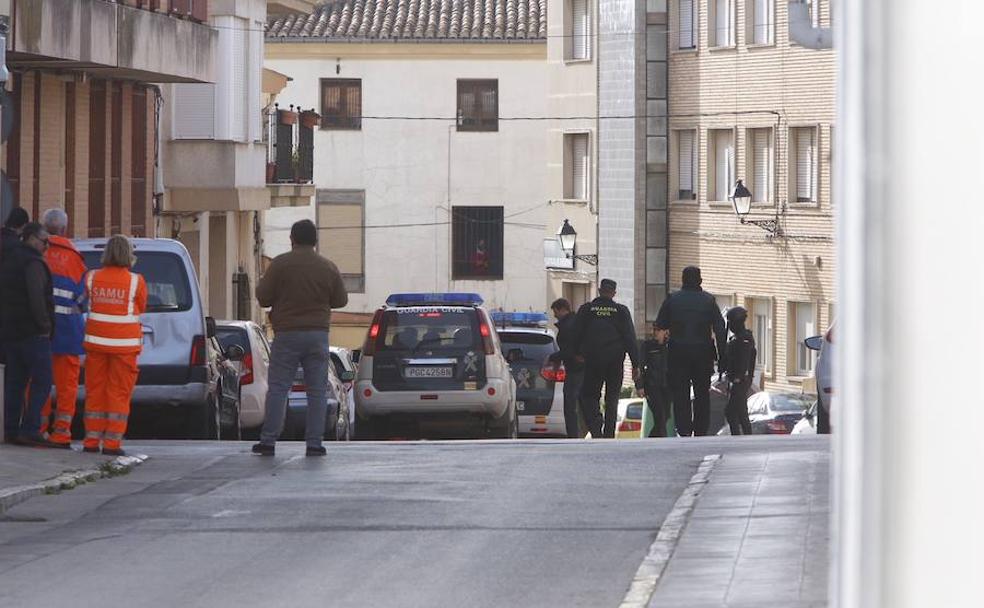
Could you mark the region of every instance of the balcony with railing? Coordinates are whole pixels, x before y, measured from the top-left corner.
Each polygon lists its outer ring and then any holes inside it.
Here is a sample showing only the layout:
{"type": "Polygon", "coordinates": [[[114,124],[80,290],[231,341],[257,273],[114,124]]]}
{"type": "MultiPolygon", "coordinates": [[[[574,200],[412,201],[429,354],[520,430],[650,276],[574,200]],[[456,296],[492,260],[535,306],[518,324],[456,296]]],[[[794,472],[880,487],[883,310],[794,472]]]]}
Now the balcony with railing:
{"type": "Polygon", "coordinates": [[[215,59],[218,47],[218,32],[207,25],[209,6],[208,0],[29,0],[18,0],[11,21],[8,65],[21,69],[45,68],[62,71],[85,71],[90,77],[153,82],[215,82],[215,59]]]}
{"type": "Polygon", "coordinates": [[[292,105],[287,109],[281,109],[279,104],[275,104],[272,110],[267,113],[265,126],[267,150],[266,181],[271,195],[271,207],[303,206],[308,205],[315,194],[314,178],[314,133],[320,122],[320,116],[313,110],[306,111],[292,105]]]}

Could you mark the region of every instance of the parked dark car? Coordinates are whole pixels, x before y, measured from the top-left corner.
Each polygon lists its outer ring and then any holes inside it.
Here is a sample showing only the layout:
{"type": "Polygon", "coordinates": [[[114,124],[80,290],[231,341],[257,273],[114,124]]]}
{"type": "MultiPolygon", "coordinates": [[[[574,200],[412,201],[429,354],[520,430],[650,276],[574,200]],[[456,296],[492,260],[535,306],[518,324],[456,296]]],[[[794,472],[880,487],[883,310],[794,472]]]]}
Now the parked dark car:
{"type": "MultiPolygon", "coordinates": [[[[748,400],[748,408],[753,434],[789,434],[805,413],[815,401],[815,397],[799,394],[764,391],[750,396],[748,400]]],[[[730,435],[730,430],[726,423],[717,435],[730,435]]]]}

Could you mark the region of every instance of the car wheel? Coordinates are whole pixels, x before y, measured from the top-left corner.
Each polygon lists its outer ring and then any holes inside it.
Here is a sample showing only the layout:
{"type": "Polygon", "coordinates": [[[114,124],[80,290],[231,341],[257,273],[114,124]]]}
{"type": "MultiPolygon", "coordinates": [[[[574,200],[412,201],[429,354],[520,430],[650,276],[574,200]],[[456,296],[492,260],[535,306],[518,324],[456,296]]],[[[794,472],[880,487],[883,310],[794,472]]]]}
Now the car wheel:
{"type": "Polygon", "coordinates": [[[214,396],[209,396],[206,403],[190,410],[187,415],[184,436],[190,439],[213,440],[219,439],[219,432],[220,426],[219,419],[219,415],[214,396]]]}
{"type": "Polygon", "coordinates": [[[819,395],[818,396],[818,400],[816,430],[817,434],[830,434],[829,411],[819,395]]]}
{"type": "Polygon", "coordinates": [[[222,423],[220,415],[220,426],[221,434],[220,438],[223,440],[238,441],[242,440],[242,433],[240,415],[240,402],[235,402],[224,407],[226,414],[226,420],[222,423]]]}
{"type": "Polygon", "coordinates": [[[385,438],[383,430],[385,427],[384,420],[368,418],[359,420],[356,429],[356,440],[367,441],[380,440],[385,438]]]}
{"type": "Polygon", "coordinates": [[[488,433],[491,438],[504,439],[514,439],[518,438],[518,414],[514,404],[510,404],[510,406],[505,414],[501,418],[490,423],[488,429],[488,433]]]}

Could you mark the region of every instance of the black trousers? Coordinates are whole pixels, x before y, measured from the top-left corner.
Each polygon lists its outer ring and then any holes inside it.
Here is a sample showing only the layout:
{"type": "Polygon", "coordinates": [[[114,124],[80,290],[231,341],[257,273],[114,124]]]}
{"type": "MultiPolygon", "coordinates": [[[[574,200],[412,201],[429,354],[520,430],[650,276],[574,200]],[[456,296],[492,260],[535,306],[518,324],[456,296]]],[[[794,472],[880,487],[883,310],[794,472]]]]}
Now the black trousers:
{"type": "Polygon", "coordinates": [[[580,426],[580,409],[579,405],[584,376],[584,370],[568,371],[563,389],[565,426],[568,438],[581,438],[584,436],[581,431],[580,426]]]}
{"type": "Polygon", "coordinates": [[[748,394],[750,387],[750,380],[747,379],[741,382],[730,384],[729,400],[725,410],[725,414],[730,428],[730,431],[733,436],[742,435],[752,435],[752,430],[748,412],[747,403],[748,394]]]}
{"type": "Polygon", "coordinates": [[[645,387],[647,404],[654,418],[654,427],[650,432],[649,437],[666,437],[666,427],[669,414],[670,402],[669,393],[666,387],[656,387],[648,385],[645,387]]]}
{"type": "Polygon", "coordinates": [[[618,405],[624,372],[623,366],[624,356],[615,360],[587,361],[584,374],[584,379],[581,394],[581,405],[586,424],[594,438],[603,437],[614,439],[618,405]],[[603,385],[605,389],[605,403],[604,426],[602,429],[602,419],[600,411],[600,402],[603,385]]]}
{"type": "Polygon", "coordinates": [[[713,368],[713,359],[705,352],[690,352],[684,349],[670,351],[669,367],[670,385],[673,403],[675,422],[678,434],[683,437],[707,435],[710,421],[710,387],[713,368]],[[693,401],[691,404],[691,385],[693,389],[693,401]]]}

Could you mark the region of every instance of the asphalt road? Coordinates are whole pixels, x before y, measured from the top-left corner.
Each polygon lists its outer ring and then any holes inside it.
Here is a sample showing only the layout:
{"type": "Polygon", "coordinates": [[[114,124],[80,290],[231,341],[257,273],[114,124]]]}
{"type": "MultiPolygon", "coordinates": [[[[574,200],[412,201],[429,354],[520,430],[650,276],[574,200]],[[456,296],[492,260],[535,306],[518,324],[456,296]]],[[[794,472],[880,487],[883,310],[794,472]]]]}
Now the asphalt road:
{"type": "Polygon", "coordinates": [[[826,440],[806,437],[757,437],[643,441],[512,441],[333,444],[324,459],[304,458],[302,444],[280,444],[276,459],[252,456],[247,443],[175,442],[130,443],[127,449],[149,454],[151,459],[128,476],[97,482],[59,495],[34,498],[10,510],[0,522],[0,606],[333,606],[536,606],[618,606],[662,521],[706,454],[827,449],[826,440]]]}

